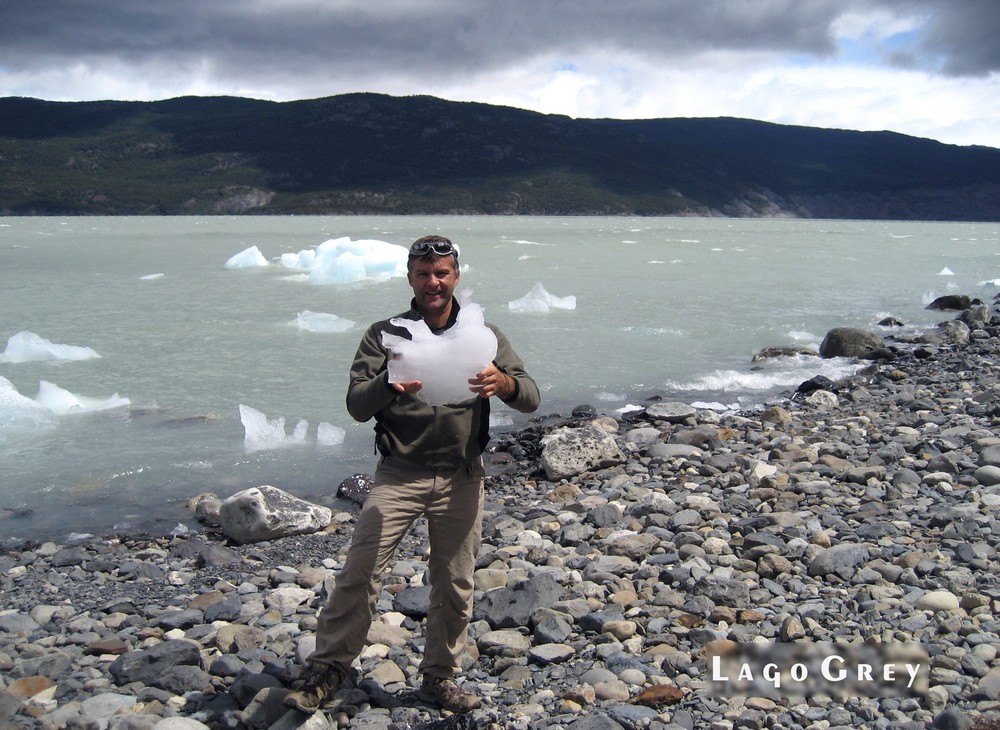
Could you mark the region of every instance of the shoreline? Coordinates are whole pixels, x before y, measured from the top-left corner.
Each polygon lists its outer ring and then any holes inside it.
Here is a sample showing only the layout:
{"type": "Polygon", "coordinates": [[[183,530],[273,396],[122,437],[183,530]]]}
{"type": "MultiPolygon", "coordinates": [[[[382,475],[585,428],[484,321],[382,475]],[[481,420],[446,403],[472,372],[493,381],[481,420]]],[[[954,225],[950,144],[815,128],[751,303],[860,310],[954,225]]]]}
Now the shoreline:
{"type": "MultiPolygon", "coordinates": [[[[598,420],[627,458],[624,462],[566,478],[548,479],[538,459],[540,437],[561,424],[575,429],[592,424],[590,415],[544,416],[528,427],[501,435],[492,454],[469,659],[461,677],[486,700],[463,726],[416,700],[425,555],[420,524],[405,541],[383,584],[373,646],[360,660],[361,681],[325,718],[341,727],[376,728],[464,727],[531,728],[806,727],[982,727],[1000,718],[1000,562],[993,535],[1000,534],[1000,467],[989,462],[1000,443],[1000,328],[986,325],[966,345],[903,351],[835,384],[753,414],[698,411],[675,422],[640,411],[598,420]],[[917,697],[715,696],[706,652],[724,642],[777,642],[915,642],[928,649],[927,692],[917,697]]],[[[350,538],[351,511],[342,511],[327,532],[235,547],[216,534],[153,538],[119,537],[0,550],[0,667],[0,719],[19,727],[62,727],[95,720],[101,727],[151,728],[166,718],[184,718],[187,727],[297,727],[306,717],[286,715],[279,701],[294,680],[315,626],[315,614],[350,538]]]]}

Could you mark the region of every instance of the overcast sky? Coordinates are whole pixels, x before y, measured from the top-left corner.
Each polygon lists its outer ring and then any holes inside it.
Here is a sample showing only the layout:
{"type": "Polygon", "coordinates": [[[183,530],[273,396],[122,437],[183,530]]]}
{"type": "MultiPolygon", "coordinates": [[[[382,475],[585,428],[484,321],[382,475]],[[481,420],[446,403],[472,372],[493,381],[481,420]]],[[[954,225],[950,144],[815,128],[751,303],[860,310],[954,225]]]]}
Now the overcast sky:
{"type": "Polygon", "coordinates": [[[954,144],[1000,145],[1000,0],[3,0],[0,4],[0,96],[27,96],[53,100],[154,100],[186,95],[232,95],[282,101],[364,91],[401,95],[426,94],[452,100],[485,102],[584,118],[737,117],[829,128],[894,131],[954,144]]]}

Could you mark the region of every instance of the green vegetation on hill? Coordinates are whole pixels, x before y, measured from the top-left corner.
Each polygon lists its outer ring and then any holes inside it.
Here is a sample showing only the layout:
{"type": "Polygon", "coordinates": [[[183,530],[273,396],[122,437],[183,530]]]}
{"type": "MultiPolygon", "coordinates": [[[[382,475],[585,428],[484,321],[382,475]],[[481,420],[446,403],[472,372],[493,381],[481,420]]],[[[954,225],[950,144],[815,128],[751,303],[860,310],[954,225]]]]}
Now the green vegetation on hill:
{"type": "Polygon", "coordinates": [[[737,119],[579,120],[503,107],[419,97],[352,94],[320,99],[280,103],[234,98],[188,97],[157,102],[52,102],[21,98],[0,98],[0,213],[9,214],[385,213],[710,215],[947,220],[1000,220],[1000,150],[983,147],[959,147],[887,132],[869,133],[787,126],[737,119]]]}

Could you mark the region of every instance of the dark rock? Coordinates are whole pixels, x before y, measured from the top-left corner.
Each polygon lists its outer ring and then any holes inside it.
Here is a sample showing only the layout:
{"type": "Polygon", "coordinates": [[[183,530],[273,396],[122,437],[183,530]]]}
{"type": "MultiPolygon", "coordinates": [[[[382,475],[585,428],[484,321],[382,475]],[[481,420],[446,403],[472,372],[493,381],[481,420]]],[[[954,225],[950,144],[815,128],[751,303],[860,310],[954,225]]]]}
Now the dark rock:
{"type": "Polygon", "coordinates": [[[337,492],[338,497],[352,501],[358,504],[363,504],[371,490],[374,483],[374,478],[369,474],[358,473],[342,481],[338,487],[337,492]]]}
{"type": "Polygon", "coordinates": [[[832,329],[828,332],[821,343],[819,350],[820,356],[824,358],[843,357],[860,357],[868,353],[884,349],[884,343],[881,337],[867,331],[855,328],[842,327],[832,329]]]}
{"type": "Polygon", "coordinates": [[[972,305],[972,301],[970,297],[966,295],[944,295],[937,298],[927,305],[926,309],[933,310],[952,310],[959,311],[969,309],[972,305]]]}

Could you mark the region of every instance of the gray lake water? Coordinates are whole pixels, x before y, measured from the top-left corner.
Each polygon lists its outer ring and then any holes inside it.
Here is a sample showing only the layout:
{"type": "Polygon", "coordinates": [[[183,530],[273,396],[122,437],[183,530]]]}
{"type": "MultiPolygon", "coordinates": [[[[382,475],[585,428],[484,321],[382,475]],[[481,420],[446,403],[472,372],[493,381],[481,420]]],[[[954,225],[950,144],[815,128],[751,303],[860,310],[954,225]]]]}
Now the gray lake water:
{"type": "MultiPolygon", "coordinates": [[[[543,413],[564,413],[584,402],[610,414],[656,395],[723,408],[751,408],[820,373],[835,377],[852,372],[853,363],[786,358],[754,369],[751,356],[770,344],[814,347],[836,325],[871,328],[889,314],[918,329],[950,317],[924,308],[937,295],[958,292],[992,299],[1000,282],[1000,225],[955,223],[571,217],[236,217],[0,218],[0,349],[8,337],[27,331],[54,344],[93,348],[100,358],[0,363],[0,501],[0,538],[65,539],[74,533],[168,532],[179,523],[197,529],[184,503],[205,490],[224,496],[266,482],[307,498],[332,492],[344,477],[373,468],[371,424],[354,424],[343,409],[348,369],[364,326],[406,308],[411,294],[405,278],[320,285],[276,262],[281,255],[314,249],[328,239],[375,240],[405,246],[421,234],[442,233],[462,246],[462,284],[510,339],[543,390],[543,413]],[[22,423],[23,399],[36,400],[42,380],[76,396],[103,400],[117,394],[128,406],[68,413],[36,427],[22,423]],[[239,410],[241,404],[286,421],[289,434],[300,420],[309,422],[304,442],[284,448],[247,450],[239,410]],[[537,283],[554,297],[576,297],[576,307],[540,313],[513,312],[508,303],[526,296],[537,283]],[[314,332],[294,324],[305,311],[338,315],[357,324],[344,332],[314,332]],[[265,267],[226,269],[226,260],[254,245],[272,263],[265,267]],[[320,422],[346,429],[344,443],[326,447],[315,440],[320,422]]],[[[498,428],[523,426],[526,417],[497,407],[498,428]]]]}

